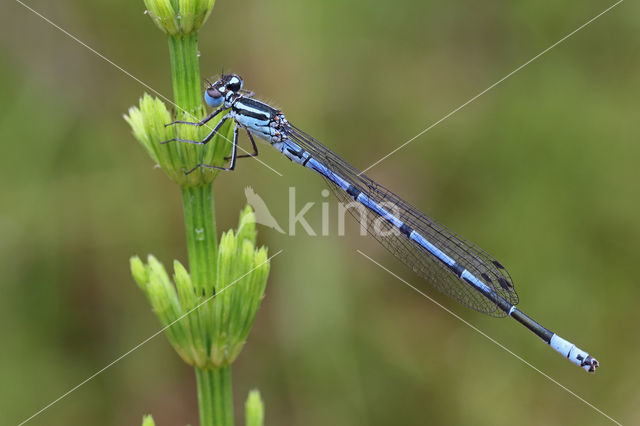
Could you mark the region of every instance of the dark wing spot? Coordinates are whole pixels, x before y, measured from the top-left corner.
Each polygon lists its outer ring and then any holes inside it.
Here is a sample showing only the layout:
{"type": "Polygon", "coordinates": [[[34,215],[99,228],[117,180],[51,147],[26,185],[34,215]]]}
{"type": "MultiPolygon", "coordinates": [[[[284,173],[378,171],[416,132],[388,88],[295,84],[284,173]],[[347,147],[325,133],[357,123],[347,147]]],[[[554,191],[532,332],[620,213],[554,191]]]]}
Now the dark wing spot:
{"type": "Polygon", "coordinates": [[[503,265],[498,261],[497,260],[493,260],[492,262],[497,268],[501,269],[505,269],[503,265]]]}
{"type": "Polygon", "coordinates": [[[487,283],[491,284],[492,282],[492,281],[489,276],[485,273],[481,273],[481,276],[486,282],[487,283]]]}
{"type": "Polygon", "coordinates": [[[510,283],[504,278],[503,277],[499,277],[498,280],[498,282],[503,289],[508,290],[512,287],[510,283]]]}

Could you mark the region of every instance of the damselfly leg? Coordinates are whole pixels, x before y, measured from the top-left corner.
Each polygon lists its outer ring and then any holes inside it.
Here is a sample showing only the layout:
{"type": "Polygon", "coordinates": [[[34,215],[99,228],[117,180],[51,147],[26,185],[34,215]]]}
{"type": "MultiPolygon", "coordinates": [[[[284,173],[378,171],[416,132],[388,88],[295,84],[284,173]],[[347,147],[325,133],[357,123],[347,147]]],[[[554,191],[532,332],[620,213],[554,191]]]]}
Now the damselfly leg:
{"type": "MultiPolygon", "coordinates": [[[[193,172],[199,168],[206,168],[219,170],[226,171],[233,171],[235,167],[237,156],[238,127],[237,124],[234,128],[232,155],[231,154],[230,163],[229,167],[222,167],[205,164],[198,164],[193,168],[185,172],[185,176],[193,172]]],[[[220,122],[224,121],[224,119],[220,122]]]]}
{"type": "Polygon", "coordinates": [[[217,109],[202,120],[198,122],[180,121],[182,120],[180,120],[165,124],[165,127],[176,124],[185,124],[193,126],[201,126],[205,124],[216,116],[225,109],[221,107],[217,109]]]}
{"type": "MultiPolygon", "coordinates": [[[[193,168],[184,173],[188,175],[200,167],[228,171],[233,171],[235,167],[236,159],[243,158],[254,157],[258,155],[258,149],[253,137],[246,127],[243,126],[249,138],[253,148],[253,153],[237,155],[238,131],[239,124],[235,122],[234,135],[232,143],[232,155],[224,158],[226,160],[231,160],[229,167],[222,167],[205,164],[199,164],[193,168]]],[[[160,143],[165,144],[171,142],[180,142],[201,145],[205,145],[214,137],[225,122],[233,116],[226,114],[208,135],[201,141],[197,141],[179,138],[174,138],[160,143]]],[[[201,126],[205,124],[221,112],[223,110],[222,106],[199,122],[175,121],[164,126],[178,124],[185,124],[195,126],[201,126]]]]}
{"type": "MultiPolygon", "coordinates": [[[[173,141],[187,143],[202,145],[206,145],[215,135],[219,130],[224,123],[230,118],[231,118],[229,114],[226,114],[221,120],[209,134],[201,141],[196,141],[185,139],[177,138],[173,138],[169,140],[161,142],[161,144],[165,144],[173,141]]],[[[186,124],[193,124],[198,125],[198,123],[189,123],[185,123],[186,124]]]]}
{"type": "MultiPolygon", "coordinates": [[[[238,155],[236,158],[241,158],[256,157],[258,154],[258,149],[256,144],[250,132],[245,127],[245,130],[251,142],[253,149],[253,153],[245,154],[238,155]]],[[[232,157],[225,157],[225,160],[227,160],[231,158],[232,157]]]]}

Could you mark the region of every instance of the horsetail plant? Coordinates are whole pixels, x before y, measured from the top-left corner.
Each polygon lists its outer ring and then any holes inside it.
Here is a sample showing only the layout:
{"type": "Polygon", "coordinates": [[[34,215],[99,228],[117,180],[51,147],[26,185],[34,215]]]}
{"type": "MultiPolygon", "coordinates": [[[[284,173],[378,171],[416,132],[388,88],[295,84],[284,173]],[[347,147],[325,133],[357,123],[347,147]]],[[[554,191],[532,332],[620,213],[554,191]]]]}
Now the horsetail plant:
{"type": "Polygon", "coordinates": [[[245,405],[246,417],[246,426],[263,426],[264,406],[259,393],[257,390],[252,390],[249,395],[247,401],[245,405]]]}
{"type": "MultiPolygon", "coordinates": [[[[225,124],[211,142],[203,146],[162,142],[176,137],[201,140],[219,121],[214,119],[206,127],[164,126],[174,120],[200,120],[206,114],[202,101],[197,42],[197,32],[210,14],[215,0],[144,0],[148,14],[156,25],[168,35],[176,117],[172,117],[167,107],[160,99],[144,94],[137,107],[132,107],[125,117],[135,136],[158,166],[181,188],[185,220],[189,263],[187,269],[178,260],[174,261],[172,278],[156,257],[149,255],[145,264],[138,256],[132,257],[130,263],[133,277],[148,299],[170,343],[183,360],[195,368],[201,426],[233,426],[233,409],[230,366],[241,350],[251,328],[265,290],[269,267],[266,248],[256,248],[255,215],[248,205],[241,213],[237,230],[224,233],[218,243],[214,211],[212,183],[219,171],[200,168],[189,174],[184,173],[201,163],[223,165],[231,149],[232,122],[225,124]]],[[[252,391],[246,404],[247,424],[259,426],[263,423],[264,407],[257,391],[252,391]]],[[[154,425],[151,415],[143,419],[144,425],[154,425]]]]}

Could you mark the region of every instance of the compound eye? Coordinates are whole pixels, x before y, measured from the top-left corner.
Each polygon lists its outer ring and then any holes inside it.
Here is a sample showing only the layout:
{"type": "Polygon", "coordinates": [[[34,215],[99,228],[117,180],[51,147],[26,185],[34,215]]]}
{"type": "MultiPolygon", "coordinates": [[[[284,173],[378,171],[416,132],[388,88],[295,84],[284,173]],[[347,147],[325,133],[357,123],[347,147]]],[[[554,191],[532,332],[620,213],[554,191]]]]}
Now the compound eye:
{"type": "Polygon", "coordinates": [[[241,78],[235,75],[232,75],[230,79],[226,86],[228,90],[235,92],[237,92],[242,88],[243,82],[241,78]]]}
{"type": "Polygon", "coordinates": [[[224,96],[215,88],[211,87],[206,90],[204,95],[205,101],[210,107],[219,107],[224,102],[224,96]]]}

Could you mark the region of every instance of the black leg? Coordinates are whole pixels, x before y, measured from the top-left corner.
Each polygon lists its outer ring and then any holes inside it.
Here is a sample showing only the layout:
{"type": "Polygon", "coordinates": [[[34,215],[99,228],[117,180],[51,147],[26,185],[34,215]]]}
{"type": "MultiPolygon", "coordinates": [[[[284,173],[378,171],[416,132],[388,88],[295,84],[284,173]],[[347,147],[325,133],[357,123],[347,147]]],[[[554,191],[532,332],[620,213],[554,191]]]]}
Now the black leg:
{"type": "Polygon", "coordinates": [[[181,142],[202,145],[206,145],[216,134],[219,130],[222,125],[226,122],[226,120],[230,118],[229,114],[226,114],[221,120],[209,134],[201,141],[195,141],[184,139],[179,138],[175,138],[165,141],[159,143],[164,144],[175,141],[177,142],[181,142]]]}
{"type": "Polygon", "coordinates": [[[235,167],[237,156],[237,154],[238,127],[237,124],[234,129],[233,142],[232,154],[230,164],[228,168],[216,166],[204,164],[199,164],[193,168],[185,172],[185,176],[191,173],[199,168],[204,168],[215,169],[225,171],[233,171],[235,167]]]}
{"type": "Polygon", "coordinates": [[[195,126],[201,126],[205,124],[220,113],[222,110],[223,112],[223,107],[221,107],[216,110],[210,114],[201,121],[199,122],[177,121],[172,122],[167,124],[165,124],[165,127],[176,124],[185,124],[195,126]]]}
{"type": "MultiPolygon", "coordinates": [[[[253,147],[254,152],[250,154],[246,154],[238,155],[237,158],[241,158],[254,157],[258,155],[258,151],[257,146],[250,132],[245,128],[247,134],[250,140],[253,147]]],[[[232,157],[225,157],[225,160],[227,160],[232,157]]]]}

